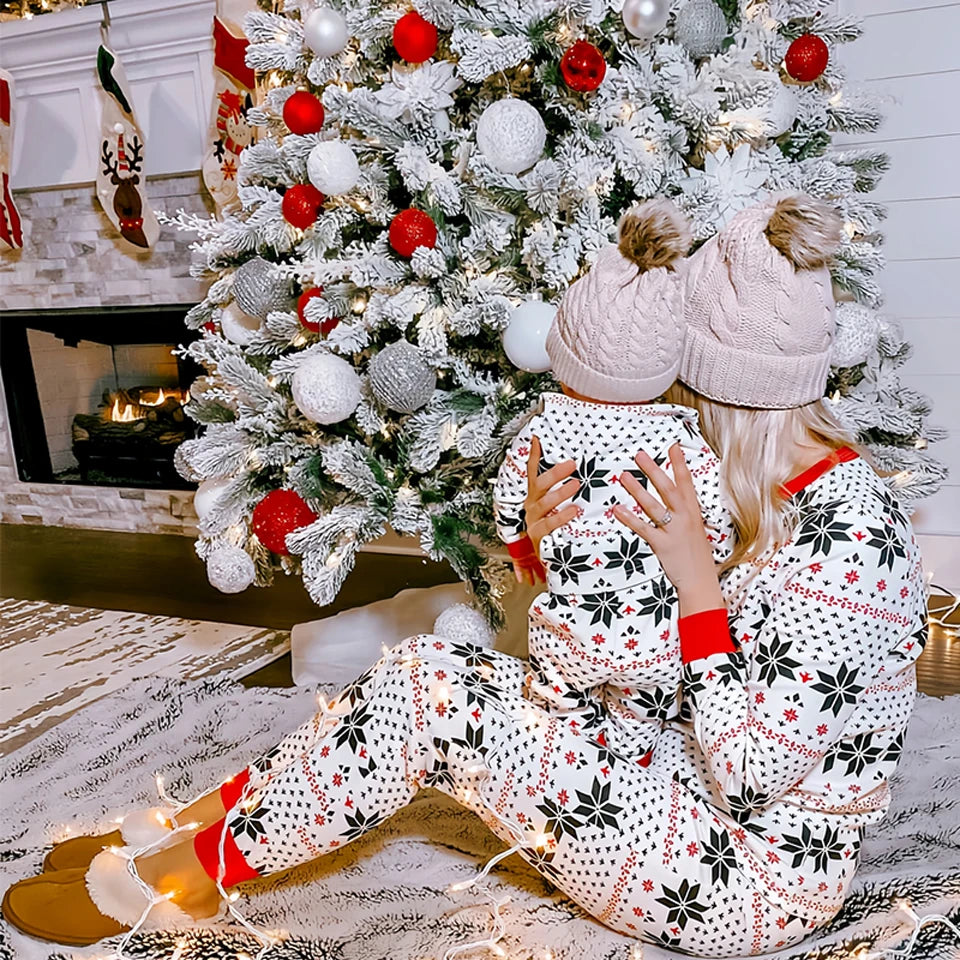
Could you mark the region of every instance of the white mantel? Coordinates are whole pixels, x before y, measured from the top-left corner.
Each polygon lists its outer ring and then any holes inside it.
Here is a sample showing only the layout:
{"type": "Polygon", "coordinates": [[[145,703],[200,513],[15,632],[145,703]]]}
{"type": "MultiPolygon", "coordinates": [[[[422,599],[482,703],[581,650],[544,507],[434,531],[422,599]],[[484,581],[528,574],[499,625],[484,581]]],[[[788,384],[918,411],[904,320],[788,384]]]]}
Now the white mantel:
{"type": "MultiPolygon", "coordinates": [[[[95,66],[97,48],[101,41],[102,6],[94,5],[21,20],[0,21],[0,62],[15,78],[15,138],[12,183],[15,190],[91,182],[96,178],[101,100],[95,66]]],[[[109,44],[119,56],[131,84],[134,107],[148,143],[146,173],[153,176],[199,170],[213,95],[213,56],[212,27],[216,0],[110,0],[109,44]]]]}

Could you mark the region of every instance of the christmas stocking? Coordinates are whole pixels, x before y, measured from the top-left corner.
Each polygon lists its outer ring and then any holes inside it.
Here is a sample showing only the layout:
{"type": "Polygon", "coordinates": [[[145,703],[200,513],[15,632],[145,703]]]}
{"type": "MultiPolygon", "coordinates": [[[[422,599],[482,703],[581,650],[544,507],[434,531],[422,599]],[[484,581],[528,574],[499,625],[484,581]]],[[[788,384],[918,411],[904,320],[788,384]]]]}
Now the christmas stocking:
{"type": "Polygon", "coordinates": [[[12,121],[13,99],[13,78],[8,72],[0,69],[0,243],[11,249],[22,249],[23,243],[20,217],[10,190],[10,177],[13,155],[13,128],[12,121]]]}
{"type": "MultiPolygon", "coordinates": [[[[214,18],[215,61],[215,93],[212,122],[208,134],[207,149],[202,168],[204,181],[219,210],[237,202],[237,174],[240,152],[253,141],[253,132],[246,119],[248,109],[253,105],[254,73],[245,63],[245,55],[248,44],[241,29],[219,15],[214,18]]],[[[231,13],[242,15],[241,7],[245,0],[232,3],[231,13]]],[[[222,9],[223,3],[218,3],[218,12],[222,9]]],[[[252,10],[254,3],[246,3],[252,10]]]]}
{"type": "Polygon", "coordinates": [[[103,114],[101,124],[101,148],[98,166],[97,187],[98,198],[107,216],[126,240],[140,248],[150,248],[159,237],[159,225],[147,201],[144,176],[144,136],[134,116],[129,87],[121,64],[113,51],[101,44],[97,58],[97,71],[104,95],[103,114]]]}

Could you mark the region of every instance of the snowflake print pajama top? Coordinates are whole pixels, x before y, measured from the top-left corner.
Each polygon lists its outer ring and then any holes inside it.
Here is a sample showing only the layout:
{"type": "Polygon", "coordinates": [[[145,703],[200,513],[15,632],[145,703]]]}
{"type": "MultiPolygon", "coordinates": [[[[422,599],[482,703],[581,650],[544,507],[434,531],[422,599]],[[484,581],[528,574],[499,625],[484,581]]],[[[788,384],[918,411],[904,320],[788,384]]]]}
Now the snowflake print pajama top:
{"type": "Polygon", "coordinates": [[[541,447],[541,471],[571,458],[580,486],[572,501],[579,511],[576,519],[541,540],[540,557],[545,567],[547,590],[536,597],[529,610],[529,652],[528,693],[537,703],[589,731],[606,719],[606,740],[619,754],[647,761],[666,720],[676,717],[681,670],[676,592],[647,543],[615,518],[612,507],[621,503],[640,513],[639,507],[618,481],[627,472],[648,486],[633,457],[642,449],[671,476],[668,449],[679,443],[689,467],[718,563],[729,557],[734,531],[720,497],[719,461],[700,434],[696,410],[673,404],[602,404],[546,392],[542,410],[518,432],[500,468],[494,490],[494,511],[499,533],[513,555],[534,549],[525,529],[524,503],[527,495],[527,461],[532,437],[537,436],[541,447]]]}
{"type": "Polygon", "coordinates": [[[862,828],[881,819],[889,802],[887,782],[898,761],[915,694],[915,661],[923,645],[924,592],[919,553],[908,521],[873,470],[849,451],[839,451],[789,485],[799,518],[794,537],[758,570],[733,571],[746,580],[735,612],[710,611],[679,620],[684,703],[678,720],[668,722],[647,768],[620,756],[608,744],[603,721],[589,732],[523,697],[524,661],[434,636],[415,636],[399,645],[339,695],[334,703],[221,788],[228,815],[196,835],[195,850],[212,877],[222,868],[225,886],[301,864],[362,835],[406,804],[422,786],[435,786],[475,812],[505,841],[523,836],[522,856],[600,922],[635,937],[708,958],[762,952],[796,942],[837,913],[856,869],[862,828]]]}

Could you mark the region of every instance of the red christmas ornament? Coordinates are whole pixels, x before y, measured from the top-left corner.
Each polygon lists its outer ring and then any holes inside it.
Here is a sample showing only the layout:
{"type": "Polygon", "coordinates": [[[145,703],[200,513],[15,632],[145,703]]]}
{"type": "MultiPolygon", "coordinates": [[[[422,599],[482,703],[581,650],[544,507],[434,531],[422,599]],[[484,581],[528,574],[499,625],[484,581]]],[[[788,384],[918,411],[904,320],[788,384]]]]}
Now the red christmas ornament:
{"type": "Polygon", "coordinates": [[[787,51],[784,63],[786,70],[790,77],[799,82],[812,82],[819,78],[825,71],[829,60],[829,48],[823,39],[813,34],[805,34],[792,41],[787,51]]]}
{"type": "Polygon", "coordinates": [[[203,324],[203,329],[211,333],[217,333],[217,326],[215,322],[211,320],[203,324]]]}
{"type": "Polygon", "coordinates": [[[388,236],[390,245],[400,256],[410,257],[418,246],[433,248],[437,240],[437,230],[435,224],[428,214],[415,208],[408,208],[395,215],[390,224],[388,236]]]}
{"type": "Polygon", "coordinates": [[[298,299],[297,308],[298,316],[303,327],[312,332],[327,336],[340,322],[340,318],[328,318],[318,323],[306,318],[306,305],[313,298],[322,296],[323,287],[316,287],[304,291],[298,299]]]}
{"type": "Polygon", "coordinates": [[[252,519],[252,529],[260,541],[272,552],[283,555],[290,554],[286,544],[286,536],[297,529],[308,525],[316,520],[317,516],[298,493],[289,489],[279,489],[270,492],[254,507],[252,519]]]}
{"type": "Polygon", "coordinates": [[[288,98],[283,107],[283,118],[286,125],[291,132],[298,135],[305,135],[318,132],[321,128],[324,120],[324,107],[317,97],[306,91],[297,91],[288,98]]]}
{"type": "Polygon", "coordinates": [[[411,11],[399,19],[394,26],[393,37],[393,44],[399,55],[407,62],[417,64],[429,59],[436,53],[438,42],[437,28],[415,11],[411,11]]]}
{"type": "Polygon", "coordinates": [[[315,223],[325,199],[324,195],[311,184],[297,184],[287,189],[282,200],[282,213],[285,220],[293,226],[302,230],[306,229],[315,223]]]}
{"type": "Polygon", "coordinates": [[[581,93],[596,90],[600,85],[605,75],[606,65],[603,55],[598,48],[586,41],[577,40],[565,53],[560,62],[560,69],[566,83],[571,89],[581,93]]]}

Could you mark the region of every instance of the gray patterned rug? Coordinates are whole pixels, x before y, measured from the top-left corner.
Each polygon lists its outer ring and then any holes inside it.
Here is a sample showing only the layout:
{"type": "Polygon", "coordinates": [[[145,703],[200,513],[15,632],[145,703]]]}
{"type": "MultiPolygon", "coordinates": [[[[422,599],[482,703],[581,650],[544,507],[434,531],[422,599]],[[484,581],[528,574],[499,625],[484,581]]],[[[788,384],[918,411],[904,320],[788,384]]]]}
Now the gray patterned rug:
{"type": "MultiPolygon", "coordinates": [[[[37,871],[48,845],[66,831],[93,829],[132,807],[154,803],[153,773],[163,772],[170,793],[187,799],[214,785],[309,716],[315,699],[307,690],[245,690],[223,679],[189,682],[160,679],[128,685],[82,710],[6,759],[0,769],[0,886],[37,871]]],[[[503,847],[478,820],[439,794],[428,792],[373,833],[335,853],[275,879],[245,886],[240,905],[245,916],[265,929],[286,931],[288,939],[269,954],[269,960],[439,960],[448,947],[485,936],[490,914],[477,888],[449,895],[448,885],[471,876],[479,863],[503,847]]],[[[779,957],[848,958],[859,943],[875,951],[902,943],[910,925],[891,907],[894,899],[908,898],[919,914],[948,913],[960,921],[960,699],[919,698],[888,818],[868,835],[861,872],[847,905],[827,930],[779,957]]],[[[511,960],[543,960],[549,949],[556,960],[630,960],[634,942],[601,927],[514,856],[493,872],[490,891],[511,896],[503,947],[511,960]]],[[[256,955],[256,943],[235,928],[213,924],[185,935],[151,933],[137,937],[128,956],[152,960],[235,960],[239,954],[256,955]]],[[[83,950],[55,948],[21,937],[0,924],[0,960],[59,960],[105,956],[105,946],[83,950]]],[[[943,960],[960,955],[954,936],[942,926],[924,928],[910,960],[943,960]]],[[[645,960],[663,960],[672,955],[644,945],[645,960]]],[[[468,960],[486,960],[492,955],[478,950],[468,960]]]]}
{"type": "Polygon", "coordinates": [[[128,685],[133,680],[149,676],[195,678],[217,675],[237,679],[276,659],[289,649],[289,632],[270,629],[118,611],[0,598],[0,755],[4,755],[96,699],[128,685]]]}

